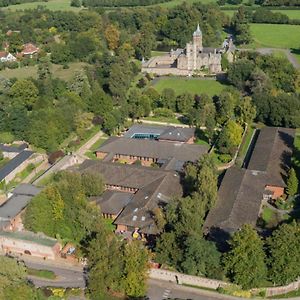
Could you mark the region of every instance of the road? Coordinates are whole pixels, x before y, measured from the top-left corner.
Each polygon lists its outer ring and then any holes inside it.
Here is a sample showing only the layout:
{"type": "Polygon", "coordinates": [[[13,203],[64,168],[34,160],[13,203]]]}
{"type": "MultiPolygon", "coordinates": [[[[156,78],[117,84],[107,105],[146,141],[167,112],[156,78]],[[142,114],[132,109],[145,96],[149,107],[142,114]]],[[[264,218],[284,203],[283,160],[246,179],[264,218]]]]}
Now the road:
{"type": "Polygon", "coordinates": [[[170,283],[165,281],[150,279],[148,281],[148,291],[147,295],[150,300],[162,300],[170,298],[177,298],[187,300],[229,300],[244,299],[242,298],[235,297],[224,295],[218,294],[215,292],[211,292],[206,290],[194,288],[178,285],[174,283],[170,283]]]}
{"type": "Polygon", "coordinates": [[[48,286],[68,288],[68,287],[81,288],[85,288],[86,284],[85,276],[83,272],[82,268],[76,267],[71,267],[66,265],[62,266],[51,265],[49,260],[47,262],[28,260],[30,259],[25,259],[24,262],[27,267],[39,270],[47,270],[52,271],[56,274],[57,278],[54,280],[45,279],[31,276],[28,276],[28,279],[30,279],[36,287],[41,287],[48,286]]]}

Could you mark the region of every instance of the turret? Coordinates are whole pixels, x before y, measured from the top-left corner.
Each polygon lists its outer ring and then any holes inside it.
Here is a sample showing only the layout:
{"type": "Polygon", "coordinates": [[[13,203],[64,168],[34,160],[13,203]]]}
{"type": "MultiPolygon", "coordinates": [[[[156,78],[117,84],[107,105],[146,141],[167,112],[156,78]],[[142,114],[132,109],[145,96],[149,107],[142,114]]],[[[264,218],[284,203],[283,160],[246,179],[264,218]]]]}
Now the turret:
{"type": "Polygon", "coordinates": [[[194,30],[193,37],[193,43],[195,49],[196,47],[197,52],[203,50],[202,41],[202,33],[199,25],[198,23],[196,30],[195,32],[194,30]]]}

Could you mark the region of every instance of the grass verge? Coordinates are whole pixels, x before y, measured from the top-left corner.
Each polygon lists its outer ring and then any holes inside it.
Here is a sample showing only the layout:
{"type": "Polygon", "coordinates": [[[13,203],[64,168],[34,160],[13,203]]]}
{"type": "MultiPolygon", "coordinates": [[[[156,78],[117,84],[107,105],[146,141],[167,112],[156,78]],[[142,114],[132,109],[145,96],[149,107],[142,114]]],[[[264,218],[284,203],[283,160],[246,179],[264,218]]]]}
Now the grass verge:
{"type": "Polygon", "coordinates": [[[53,271],[45,270],[40,270],[29,268],[27,268],[27,274],[32,276],[44,278],[54,280],[56,277],[55,273],[53,271]]]}

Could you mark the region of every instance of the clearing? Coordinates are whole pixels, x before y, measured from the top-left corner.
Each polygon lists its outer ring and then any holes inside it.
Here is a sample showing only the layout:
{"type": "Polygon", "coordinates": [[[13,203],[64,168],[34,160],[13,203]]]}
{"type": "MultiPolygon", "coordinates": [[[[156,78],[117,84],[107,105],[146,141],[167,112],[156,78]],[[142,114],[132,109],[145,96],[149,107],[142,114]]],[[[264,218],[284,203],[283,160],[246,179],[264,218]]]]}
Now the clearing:
{"type": "Polygon", "coordinates": [[[7,7],[1,8],[4,10],[10,10],[12,11],[30,9],[34,9],[38,7],[39,6],[43,6],[50,10],[67,10],[77,12],[81,10],[81,8],[73,7],[70,6],[70,0],[49,0],[48,2],[42,1],[35,2],[29,3],[18,4],[16,5],[11,5],[7,7]]]}
{"type": "MultiPolygon", "coordinates": [[[[56,77],[61,79],[67,81],[73,78],[75,72],[80,70],[87,64],[80,62],[76,62],[78,63],[70,63],[68,64],[69,68],[64,70],[62,65],[51,64],[51,69],[50,69],[53,75],[53,77],[56,77]]],[[[9,69],[1,70],[0,72],[0,76],[2,76],[6,78],[13,78],[22,79],[30,77],[37,79],[37,72],[38,68],[36,64],[35,66],[23,67],[15,69],[9,69]]]]}
{"type": "Polygon", "coordinates": [[[205,93],[210,96],[219,95],[226,86],[217,81],[213,79],[185,78],[187,77],[163,77],[154,81],[153,86],[159,93],[166,88],[172,88],[177,95],[187,92],[194,94],[198,94],[205,93]]]}

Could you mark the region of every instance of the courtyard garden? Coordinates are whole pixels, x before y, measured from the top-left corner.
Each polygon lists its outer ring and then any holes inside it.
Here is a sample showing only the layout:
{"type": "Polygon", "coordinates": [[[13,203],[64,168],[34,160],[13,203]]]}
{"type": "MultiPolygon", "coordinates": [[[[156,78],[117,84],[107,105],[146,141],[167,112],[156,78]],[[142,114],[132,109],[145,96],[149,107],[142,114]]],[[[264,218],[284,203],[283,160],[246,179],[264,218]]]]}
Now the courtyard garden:
{"type": "Polygon", "coordinates": [[[211,79],[188,78],[184,77],[163,77],[158,79],[154,81],[153,86],[158,92],[162,92],[163,89],[168,88],[172,88],[177,95],[181,94],[185,92],[188,92],[192,94],[198,94],[205,93],[210,96],[219,95],[226,86],[218,81],[211,79]]]}

